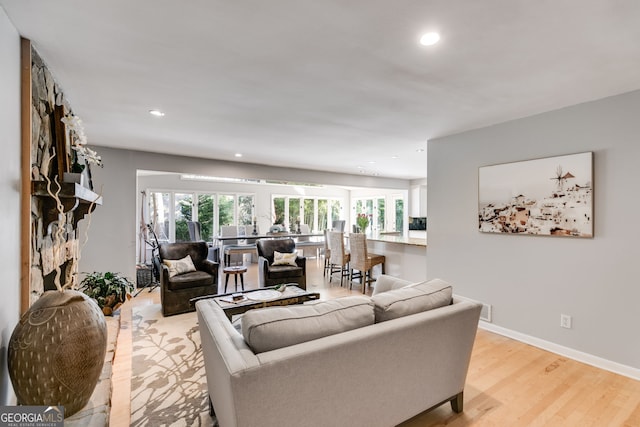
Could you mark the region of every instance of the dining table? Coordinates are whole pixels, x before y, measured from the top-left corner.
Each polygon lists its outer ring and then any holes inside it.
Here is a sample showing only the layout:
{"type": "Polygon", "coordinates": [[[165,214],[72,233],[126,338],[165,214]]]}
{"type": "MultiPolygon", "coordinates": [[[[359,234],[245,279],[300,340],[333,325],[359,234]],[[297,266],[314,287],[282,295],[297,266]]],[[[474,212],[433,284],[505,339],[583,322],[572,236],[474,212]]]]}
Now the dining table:
{"type": "Polygon", "coordinates": [[[214,247],[219,247],[221,252],[224,242],[237,240],[238,241],[242,240],[247,242],[247,244],[251,244],[260,239],[268,239],[291,238],[295,239],[300,237],[305,238],[320,238],[324,239],[324,233],[305,233],[285,232],[280,233],[249,234],[229,236],[215,236],[213,244],[214,247]]]}

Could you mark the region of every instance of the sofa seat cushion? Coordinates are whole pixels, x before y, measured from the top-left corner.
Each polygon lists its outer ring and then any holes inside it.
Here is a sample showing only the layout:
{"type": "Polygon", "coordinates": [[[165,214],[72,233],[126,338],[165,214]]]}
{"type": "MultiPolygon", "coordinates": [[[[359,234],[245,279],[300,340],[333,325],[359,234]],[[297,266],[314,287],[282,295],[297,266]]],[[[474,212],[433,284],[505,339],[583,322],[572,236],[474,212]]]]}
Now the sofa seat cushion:
{"type": "Polygon", "coordinates": [[[169,279],[168,288],[171,290],[177,290],[198,287],[205,286],[214,285],[214,277],[206,272],[202,271],[196,271],[187,273],[174,276],[169,279]]]}
{"type": "Polygon", "coordinates": [[[303,270],[301,267],[288,265],[272,265],[268,267],[268,277],[271,279],[284,279],[294,277],[301,277],[303,274],[303,270]]]}
{"type": "Polygon", "coordinates": [[[374,324],[374,313],[373,306],[369,298],[364,296],[350,296],[308,305],[296,305],[249,310],[241,319],[241,329],[246,342],[255,354],[277,349],[374,324]]]}
{"type": "Polygon", "coordinates": [[[433,280],[410,285],[400,288],[377,294],[371,298],[375,308],[375,319],[376,323],[385,321],[429,310],[451,304],[452,300],[452,288],[450,284],[440,279],[433,279],[433,280]]]}

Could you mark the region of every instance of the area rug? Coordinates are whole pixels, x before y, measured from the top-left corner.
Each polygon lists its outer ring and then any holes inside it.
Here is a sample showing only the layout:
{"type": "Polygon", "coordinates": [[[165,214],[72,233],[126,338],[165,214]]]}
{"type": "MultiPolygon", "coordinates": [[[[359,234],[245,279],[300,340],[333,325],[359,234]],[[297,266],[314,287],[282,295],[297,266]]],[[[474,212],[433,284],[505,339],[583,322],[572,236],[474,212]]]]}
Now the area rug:
{"type": "Polygon", "coordinates": [[[162,317],[160,304],[132,308],[133,337],[131,391],[131,426],[213,426],[216,420],[209,416],[205,373],[203,364],[202,351],[196,313],[190,313],[166,317],[162,317]]]}

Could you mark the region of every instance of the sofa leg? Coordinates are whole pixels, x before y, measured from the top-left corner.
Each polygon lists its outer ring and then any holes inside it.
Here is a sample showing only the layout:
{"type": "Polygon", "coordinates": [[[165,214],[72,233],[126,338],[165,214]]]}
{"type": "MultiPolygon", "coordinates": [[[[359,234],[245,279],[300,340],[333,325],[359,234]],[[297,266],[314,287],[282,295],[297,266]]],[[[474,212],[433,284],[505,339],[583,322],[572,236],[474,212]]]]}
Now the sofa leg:
{"type": "Polygon", "coordinates": [[[213,417],[214,415],[215,417],[215,412],[213,404],[210,396],[208,396],[209,410],[209,415],[213,417]]]}
{"type": "Polygon", "coordinates": [[[463,410],[463,391],[459,393],[450,400],[451,405],[452,409],[455,413],[461,413],[463,410]]]}

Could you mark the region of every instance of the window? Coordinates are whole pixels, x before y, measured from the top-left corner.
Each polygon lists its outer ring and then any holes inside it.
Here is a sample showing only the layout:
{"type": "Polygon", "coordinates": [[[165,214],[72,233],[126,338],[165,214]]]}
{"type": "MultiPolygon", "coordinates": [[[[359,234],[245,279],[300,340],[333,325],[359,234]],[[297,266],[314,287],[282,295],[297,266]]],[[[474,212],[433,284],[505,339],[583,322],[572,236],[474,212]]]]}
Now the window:
{"type": "Polygon", "coordinates": [[[225,226],[229,226],[234,225],[234,213],[235,197],[232,195],[219,195],[218,200],[218,207],[219,227],[225,226]]]}
{"type": "Polygon", "coordinates": [[[208,242],[213,241],[214,231],[214,195],[208,194],[199,194],[197,200],[198,200],[197,207],[197,221],[199,221],[201,225],[201,235],[202,239],[208,242]]]}
{"type": "Polygon", "coordinates": [[[171,194],[167,192],[166,193],[160,192],[151,192],[148,200],[149,204],[148,208],[149,216],[149,222],[152,226],[157,237],[160,242],[166,242],[170,241],[170,232],[169,228],[170,218],[170,205],[171,194]]]}
{"type": "Polygon", "coordinates": [[[238,225],[252,225],[253,221],[254,213],[253,209],[254,207],[254,195],[238,195],[238,225]]]}
{"type": "Polygon", "coordinates": [[[404,202],[402,198],[396,198],[394,199],[395,205],[395,230],[393,231],[403,231],[404,206],[404,202]]]}
{"type": "Polygon", "coordinates": [[[173,242],[190,241],[187,221],[198,221],[201,225],[201,238],[210,243],[218,233],[220,225],[253,225],[255,194],[228,194],[192,193],[161,191],[149,191],[150,196],[146,208],[145,220],[151,224],[160,242],[173,242]]]}
{"type": "Polygon", "coordinates": [[[191,194],[175,193],[175,212],[174,216],[175,220],[175,241],[178,242],[190,241],[190,239],[187,222],[192,220],[193,202],[193,195],[191,194]]]}
{"type": "Polygon", "coordinates": [[[272,209],[276,224],[285,224],[293,231],[297,231],[297,227],[298,221],[307,225],[314,232],[320,232],[330,227],[331,222],[343,218],[343,204],[341,199],[332,199],[308,197],[304,197],[272,196],[272,209]]]}
{"type": "Polygon", "coordinates": [[[354,203],[352,223],[356,224],[355,219],[358,214],[362,214],[369,215],[371,219],[370,224],[370,228],[372,232],[387,231],[387,224],[392,224],[393,222],[391,219],[387,218],[386,205],[386,201],[385,197],[372,197],[370,198],[362,198],[354,199],[354,203]]]}

